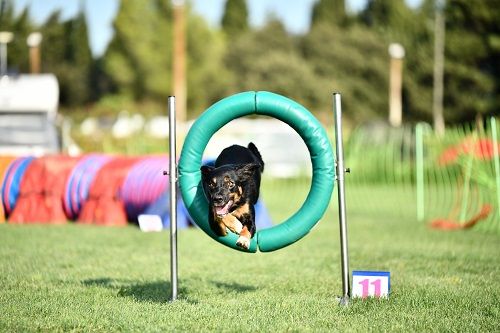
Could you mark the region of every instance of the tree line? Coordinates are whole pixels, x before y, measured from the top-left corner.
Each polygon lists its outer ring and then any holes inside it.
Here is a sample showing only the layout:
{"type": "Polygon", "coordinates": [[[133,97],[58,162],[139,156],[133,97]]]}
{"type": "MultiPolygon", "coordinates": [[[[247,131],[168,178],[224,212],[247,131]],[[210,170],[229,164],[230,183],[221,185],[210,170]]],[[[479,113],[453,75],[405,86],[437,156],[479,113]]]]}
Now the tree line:
{"type": "MultiPolygon", "coordinates": [[[[401,43],[406,49],[403,70],[403,117],[405,121],[432,121],[434,19],[436,10],[442,10],[446,21],[444,56],[444,114],[447,124],[470,121],[479,116],[499,115],[500,57],[500,0],[448,0],[439,8],[440,0],[423,0],[417,8],[410,8],[404,0],[369,0],[365,8],[355,13],[346,11],[345,0],[317,0],[311,11],[311,24],[308,32],[300,35],[290,34],[278,19],[270,17],[262,28],[249,27],[247,3],[243,0],[227,0],[219,28],[210,27],[204,19],[192,11],[188,3],[185,8],[187,56],[188,118],[194,118],[212,103],[230,94],[246,90],[268,90],[283,94],[303,104],[321,118],[331,117],[331,95],[335,90],[342,93],[344,111],[347,117],[357,122],[386,117],[388,106],[389,62],[388,45],[393,42],[401,43]]],[[[63,21],[58,10],[39,26],[33,24],[28,7],[16,16],[11,2],[3,0],[0,15],[0,31],[14,31],[15,39],[9,46],[8,60],[12,71],[27,72],[29,67],[26,37],[31,31],[40,31],[43,35],[42,50],[42,71],[57,74],[61,88],[61,105],[68,110],[78,106],[133,105],[146,101],[164,105],[172,90],[173,9],[170,0],[146,0],[142,1],[121,1],[114,23],[114,35],[105,53],[94,59],[90,50],[85,13],[82,9],[75,17],[63,21]]]]}

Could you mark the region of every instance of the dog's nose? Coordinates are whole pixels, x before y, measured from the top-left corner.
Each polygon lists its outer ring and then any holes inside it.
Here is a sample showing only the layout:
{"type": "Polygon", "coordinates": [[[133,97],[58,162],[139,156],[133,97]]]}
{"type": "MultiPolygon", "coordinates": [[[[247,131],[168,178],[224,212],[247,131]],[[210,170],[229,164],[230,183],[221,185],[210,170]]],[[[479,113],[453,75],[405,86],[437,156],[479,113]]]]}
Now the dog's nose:
{"type": "Polygon", "coordinates": [[[214,203],[218,204],[223,203],[223,196],[218,194],[217,194],[213,196],[213,199],[214,203]]]}

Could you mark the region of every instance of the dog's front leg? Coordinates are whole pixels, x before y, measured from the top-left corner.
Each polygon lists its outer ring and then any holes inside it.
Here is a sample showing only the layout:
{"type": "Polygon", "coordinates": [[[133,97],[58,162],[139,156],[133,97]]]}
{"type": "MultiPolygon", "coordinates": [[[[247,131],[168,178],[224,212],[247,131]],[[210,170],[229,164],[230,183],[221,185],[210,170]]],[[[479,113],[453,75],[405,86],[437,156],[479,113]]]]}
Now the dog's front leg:
{"type": "Polygon", "coordinates": [[[209,217],[209,222],[212,230],[219,236],[226,236],[227,234],[226,226],[225,225],[221,218],[217,216],[213,216],[216,214],[210,214],[209,217]]]}
{"type": "Polygon", "coordinates": [[[240,237],[238,239],[236,243],[236,245],[240,247],[248,250],[250,248],[250,244],[251,234],[247,227],[245,226],[244,225],[240,233],[240,237]]]}
{"type": "Polygon", "coordinates": [[[231,214],[227,214],[221,217],[221,218],[223,222],[228,229],[235,233],[239,235],[244,227],[238,218],[231,214]]]}

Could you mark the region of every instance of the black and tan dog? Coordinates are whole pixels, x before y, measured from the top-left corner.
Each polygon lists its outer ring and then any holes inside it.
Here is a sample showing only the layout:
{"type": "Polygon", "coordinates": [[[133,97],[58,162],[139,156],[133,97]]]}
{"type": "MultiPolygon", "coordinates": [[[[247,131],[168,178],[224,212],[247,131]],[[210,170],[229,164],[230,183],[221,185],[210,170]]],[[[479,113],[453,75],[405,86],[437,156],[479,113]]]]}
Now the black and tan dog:
{"type": "Polygon", "coordinates": [[[201,167],[203,189],[209,202],[209,209],[208,216],[211,228],[218,236],[225,236],[227,232],[226,227],[239,236],[236,245],[242,248],[249,249],[251,239],[256,232],[254,204],[258,201],[261,176],[264,168],[264,163],[258,149],[253,143],[249,143],[248,148],[236,145],[225,148],[216,159],[214,167],[206,166],[201,167]]]}

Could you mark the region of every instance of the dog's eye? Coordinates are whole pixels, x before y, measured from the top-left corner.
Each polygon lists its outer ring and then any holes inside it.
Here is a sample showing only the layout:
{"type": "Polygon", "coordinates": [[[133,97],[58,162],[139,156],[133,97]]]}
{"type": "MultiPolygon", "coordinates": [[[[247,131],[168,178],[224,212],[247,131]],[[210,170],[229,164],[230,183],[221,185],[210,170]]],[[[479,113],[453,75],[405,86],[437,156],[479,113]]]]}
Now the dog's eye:
{"type": "Polygon", "coordinates": [[[230,189],[234,187],[235,185],[235,183],[231,181],[227,182],[228,189],[229,187],[230,189]]]}
{"type": "Polygon", "coordinates": [[[215,186],[215,184],[211,182],[209,184],[209,188],[214,188],[215,186]]]}

